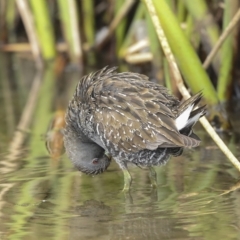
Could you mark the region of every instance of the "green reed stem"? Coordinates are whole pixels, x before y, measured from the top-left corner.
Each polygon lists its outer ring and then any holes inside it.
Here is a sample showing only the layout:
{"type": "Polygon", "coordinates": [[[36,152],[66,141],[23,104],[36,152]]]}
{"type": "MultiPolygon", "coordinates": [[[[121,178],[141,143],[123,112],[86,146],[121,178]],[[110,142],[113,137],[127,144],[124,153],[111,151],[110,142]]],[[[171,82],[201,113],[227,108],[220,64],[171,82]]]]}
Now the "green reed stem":
{"type": "Polygon", "coordinates": [[[38,40],[40,45],[42,56],[45,60],[50,60],[55,58],[56,54],[55,40],[52,22],[51,21],[50,14],[48,8],[47,2],[42,0],[30,0],[36,27],[37,29],[38,40]]]}

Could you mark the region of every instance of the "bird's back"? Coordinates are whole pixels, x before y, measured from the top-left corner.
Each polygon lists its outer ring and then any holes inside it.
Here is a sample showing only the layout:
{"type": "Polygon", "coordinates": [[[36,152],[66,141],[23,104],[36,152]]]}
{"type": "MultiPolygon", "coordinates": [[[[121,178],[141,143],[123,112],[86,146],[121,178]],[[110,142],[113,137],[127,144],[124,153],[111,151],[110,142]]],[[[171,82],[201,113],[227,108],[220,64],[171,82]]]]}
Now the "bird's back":
{"type": "MultiPolygon", "coordinates": [[[[188,137],[189,130],[181,134],[176,124],[176,120],[180,113],[180,103],[176,98],[169,94],[167,89],[164,87],[149,81],[145,75],[134,73],[116,73],[114,68],[105,68],[97,72],[84,77],[79,83],[73,98],[69,105],[68,112],[69,121],[75,123],[84,135],[104,148],[114,156],[137,156],[135,154],[151,156],[157,155],[150,152],[156,150],[156,153],[163,154],[159,149],[168,148],[194,147],[199,144],[199,140],[188,137]]],[[[195,102],[199,101],[202,96],[198,96],[195,100],[190,101],[186,106],[190,105],[195,106],[195,102]]],[[[199,117],[204,114],[200,113],[199,117]]]]}

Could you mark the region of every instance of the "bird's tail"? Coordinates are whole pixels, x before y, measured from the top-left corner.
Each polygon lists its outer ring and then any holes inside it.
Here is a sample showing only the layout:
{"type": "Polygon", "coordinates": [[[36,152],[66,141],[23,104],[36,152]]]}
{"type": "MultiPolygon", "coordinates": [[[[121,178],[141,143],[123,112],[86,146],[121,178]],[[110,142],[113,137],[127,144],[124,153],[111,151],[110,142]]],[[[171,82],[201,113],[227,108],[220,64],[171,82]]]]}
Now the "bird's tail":
{"type": "MultiPolygon", "coordinates": [[[[200,101],[202,97],[202,93],[198,93],[182,103],[179,107],[178,110],[178,115],[176,119],[176,124],[179,131],[182,135],[182,140],[186,148],[187,147],[195,147],[199,145],[200,144],[200,140],[198,136],[194,133],[192,129],[195,124],[201,117],[205,115],[206,111],[206,106],[201,106],[203,107],[196,108],[197,105],[200,101]]],[[[177,156],[181,155],[183,151],[183,147],[179,147],[175,148],[169,148],[168,150],[170,155],[177,156]]]]}
{"type": "Polygon", "coordinates": [[[200,118],[205,115],[206,111],[206,106],[200,107],[194,110],[194,109],[200,101],[202,97],[202,93],[201,92],[197,94],[188,99],[181,104],[180,105],[178,111],[178,115],[176,119],[176,125],[178,130],[183,134],[187,136],[189,136],[186,130],[187,129],[191,129],[199,119],[200,118]]]}
{"type": "Polygon", "coordinates": [[[186,146],[196,147],[200,142],[200,140],[196,134],[194,133],[192,129],[195,124],[200,118],[206,114],[206,106],[204,106],[194,109],[200,101],[202,97],[202,93],[198,93],[182,103],[179,108],[178,117],[176,118],[176,122],[179,132],[183,135],[182,138],[185,145],[186,146]]]}

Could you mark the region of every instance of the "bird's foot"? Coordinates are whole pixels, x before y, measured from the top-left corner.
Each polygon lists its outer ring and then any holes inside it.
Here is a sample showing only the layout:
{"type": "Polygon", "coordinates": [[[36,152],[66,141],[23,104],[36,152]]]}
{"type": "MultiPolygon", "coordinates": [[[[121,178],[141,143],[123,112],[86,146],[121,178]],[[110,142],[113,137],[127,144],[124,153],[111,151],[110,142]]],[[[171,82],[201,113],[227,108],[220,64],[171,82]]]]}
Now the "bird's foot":
{"type": "Polygon", "coordinates": [[[151,184],[151,185],[153,188],[157,188],[157,175],[153,167],[149,167],[149,176],[151,184]]]}

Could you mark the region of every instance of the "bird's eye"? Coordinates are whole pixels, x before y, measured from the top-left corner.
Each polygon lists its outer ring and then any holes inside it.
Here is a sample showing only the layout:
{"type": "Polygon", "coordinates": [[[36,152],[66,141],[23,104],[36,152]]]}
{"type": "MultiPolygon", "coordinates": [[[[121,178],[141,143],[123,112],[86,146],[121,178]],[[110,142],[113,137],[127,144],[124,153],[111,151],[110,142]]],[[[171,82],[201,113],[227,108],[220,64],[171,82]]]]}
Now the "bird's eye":
{"type": "Polygon", "coordinates": [[[94,164],[98,164],[98,159],[96,158],[92,160],[93,165],[94,164]]]}

